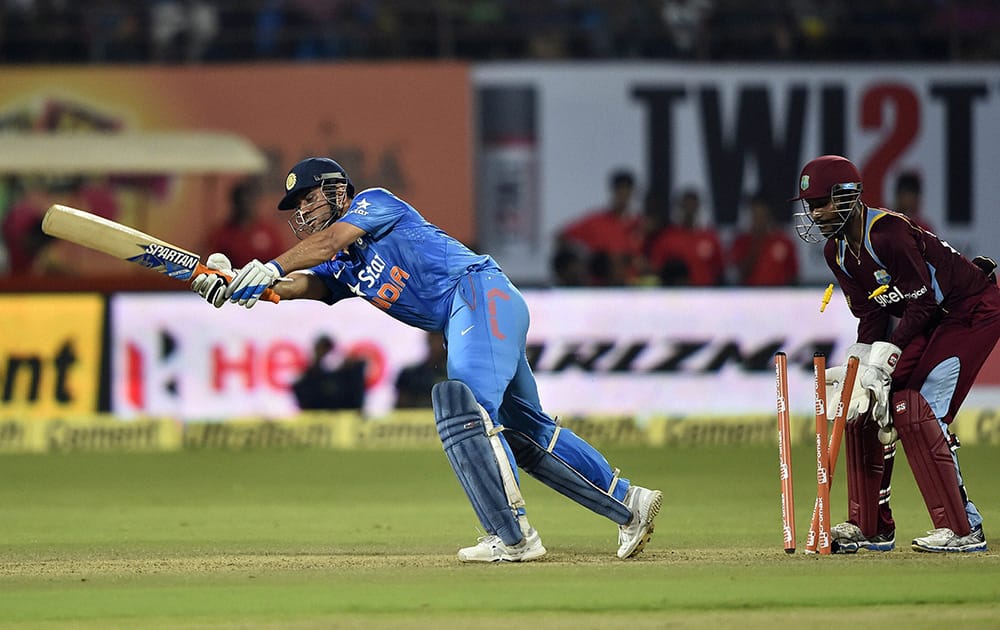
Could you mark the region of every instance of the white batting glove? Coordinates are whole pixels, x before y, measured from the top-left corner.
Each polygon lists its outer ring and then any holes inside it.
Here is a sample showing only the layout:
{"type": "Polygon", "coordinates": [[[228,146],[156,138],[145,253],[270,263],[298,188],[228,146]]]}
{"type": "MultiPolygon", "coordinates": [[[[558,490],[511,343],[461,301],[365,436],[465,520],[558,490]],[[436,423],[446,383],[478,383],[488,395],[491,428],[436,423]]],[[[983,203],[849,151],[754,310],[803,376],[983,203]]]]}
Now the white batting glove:
{"type": "MultiPolygon", "coordinates": [[[[861,370],[860,365],[867,362],[871,349],[871,344],[855,343],[848,347],[846,357],[859,357],[859,369],[856,374],[851,397],[845,418],[849,421],[855,419],[868,411],[870,397],[869,393],[860,383],[861,370]]],[[[832,421],[836,417],[843,389],[847,366],[845,362],[826,371],[825,375],[828,419],[832,421]]]]}
{"type": "Polygon", "coordinates": [[[872,415],[882,430],[888,432],[891,428],[892,421],[889,409],[890,395],[892,380],[891,376],[898,362],[901,352],[900,347],[888,342],[874,342],[872,347],[867,364],[862,366],[860,384],[873,394],[872,415]]]}
{"type": "Polygon", "coordinates": [[[226,289],[225,298],[232,302],[250,308],[254,306],[265,289],[269,288],[277,282],[285,273],[275,261],[262,264],[259,260],[254,259],[239,271],[226,289]]]}
{"type": "Polygon", "coordinates": [[[226,275],[201,273],[192,280],[191,289],[216,308],[220,308],[226,301],[225,289],[229,284],[228,278],[235,274],[230,261],[223,253],[213,253],[207,258],[205,265],[210,269],[220,271],[226,275]]]}

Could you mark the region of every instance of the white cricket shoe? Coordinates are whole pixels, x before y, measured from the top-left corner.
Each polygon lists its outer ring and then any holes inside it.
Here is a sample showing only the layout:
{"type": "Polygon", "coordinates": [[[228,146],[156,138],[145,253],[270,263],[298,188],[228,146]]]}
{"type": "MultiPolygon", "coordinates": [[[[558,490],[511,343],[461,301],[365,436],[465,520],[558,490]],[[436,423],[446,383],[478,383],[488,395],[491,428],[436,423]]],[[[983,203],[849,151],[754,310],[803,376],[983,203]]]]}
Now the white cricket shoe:
{"type": "Polygon", "coordinates": [[[542,544],[539,534],[534,528],[530,528],[527,534],[521,542],[515,545],[506,545],[498,535],[490,535],[479,538],[476,545],[460,549],[458,553],[459,560],[463,562],[525,562],[537,559],[545,555],[546,550],[542,544]]]}
{"type": "Polygon", "coordinates": [[[987,550],[987,545],[981,524],[965,536],[959,536],[952,530],[948,528],[940,528],[929,531],[927,536],[917,538],[912,541],[912,547],[915,551],[924,552],[937,552],[941,553],[952,552],[978,552],[987,550]]]}
{"type": "Polygon", "coordinates": [[[619,526],[619,548],[617,554],[619,558],[624,559],[632,557],[640,553],[651,538],[654,530],[654,520],[661,507],[662,501],[662,491],[652,490],[633,485],[629,489],[623,502],[632,512],[633,516],[629,523],[619,526]]]}

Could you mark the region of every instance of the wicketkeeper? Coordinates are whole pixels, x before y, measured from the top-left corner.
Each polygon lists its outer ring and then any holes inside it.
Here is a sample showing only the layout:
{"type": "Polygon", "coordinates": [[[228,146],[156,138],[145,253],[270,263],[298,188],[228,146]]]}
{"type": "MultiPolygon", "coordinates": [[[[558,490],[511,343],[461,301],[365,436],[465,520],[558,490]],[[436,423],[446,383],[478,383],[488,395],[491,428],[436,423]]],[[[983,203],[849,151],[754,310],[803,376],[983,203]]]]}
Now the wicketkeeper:
{"type": "Polygon", "coordinates": [[[449,380],[433,386],[432,397],[435,419],[444,449],[485,533],[475,545],[458,550],[458,558],[465,562],[530,561],[547,553],[536,530],[528,524],[515,464],[550,487],[619,525],[618,557],[629,558],[641,552],[652,534],[663,493],[631,484],[593,447],[542,411],[534,378],[525,355],[529,315],[523,297],[490,256],[477,254],[424,219],[412,206],[384,188],[370,188],[357,193],[347,173],[334,160],[313,157],[299,162],[288,172],[279,210],[293,211],[289,223],[301,242],[269,262],[254,260],[235,271],[223,255],[210,255],[209,266],[233,274],[232,281],[221,275],[203,274],[193,280],[192,289],[218,308],[228,301],[251,308],[268,287],[284,299],[314,299],[331,305],[346,298],[363,298],[399,321],[424,330],[443,332],[448,350],[447,368],[449,380]]]}
{"type": "MultiPolygon", "coordinates": [[[[949,428],[979,371],[1000,338],[1000,290],[996,285],[993,260],[983,257],[970,261],[935,235],[916,226],[905,216],[883,208],[870,208],[860,200],[864,185],[857,167],[843,156],[823,155],[806,164],[801,173],[798,197],[804,210],[796,214],[798,234],[805,242],[825,242],[824,255],[859,323],[857,341],[846,353],[861,358],[845,435],[848,488],[848,520],[832,527],[834,553],[853,553],[860,549],[889,552],[895,546],[895,525],[889,504],[895,440],[900,440],[935,529],[911,541],[914,550],[930,552],[969,552],[987,550],[981,513],[968,496],[956,455],[959,444],[949,428]]],[[[827,372],[830,400],[838,399],[843,370],[835,368],[827,372]]]]}

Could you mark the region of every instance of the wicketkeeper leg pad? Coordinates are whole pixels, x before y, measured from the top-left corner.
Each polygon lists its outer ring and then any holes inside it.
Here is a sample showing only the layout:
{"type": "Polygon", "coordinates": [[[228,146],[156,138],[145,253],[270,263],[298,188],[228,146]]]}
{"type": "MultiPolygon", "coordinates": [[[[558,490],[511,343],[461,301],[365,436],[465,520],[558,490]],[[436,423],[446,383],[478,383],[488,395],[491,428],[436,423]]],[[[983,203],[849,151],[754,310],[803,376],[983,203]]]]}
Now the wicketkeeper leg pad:
{"type": "Polygon", "coordinates": [[[613,493],[618,480],[617,474],[613,477],[610,488],[599,488],[559,456],[559,452],[574,448],[575,442],[583,441],[567,428],[558,426],[550,443],[544,447],[529,437],[515,430],[507,429],[505,435],[519,465],[523,470],[546,485],[583,506],[621,525],[627,524],[632,517],[632,512],[625,504],[614,498],[613,493]]]}
{"type": "Polygon", "coordinates": [[[949,528],[958,536],[967,536],[971,530],[957,469],[945,433],[929,405],[919,392],[912,390],[905,390],[894,394],[892,411],[895,425],[915,479],[935,528],[949,528]]]}
{"type": "Polygon", "coordinates": [[[432,389],[432,400],[436,424],[445,452],[483,527],[489,533],[498,535],[507,546],[521,542],[528,522],[523,518],[524,504],[506,448],[498,433],[503,427],[495,427],[488,415],[475,398],[470,388],[460,381],[451,380],[436,384],[432,389]]]}
{"type": "Polygon", "coordinates": [[[873,421],[870,411],[845,424],[845,436],[848,503],[848,520],[858,526],[866,538],[871,539],[879,533],[879,508],[884,469],[884,449],[878,438],[878,425],[873,421]]]}

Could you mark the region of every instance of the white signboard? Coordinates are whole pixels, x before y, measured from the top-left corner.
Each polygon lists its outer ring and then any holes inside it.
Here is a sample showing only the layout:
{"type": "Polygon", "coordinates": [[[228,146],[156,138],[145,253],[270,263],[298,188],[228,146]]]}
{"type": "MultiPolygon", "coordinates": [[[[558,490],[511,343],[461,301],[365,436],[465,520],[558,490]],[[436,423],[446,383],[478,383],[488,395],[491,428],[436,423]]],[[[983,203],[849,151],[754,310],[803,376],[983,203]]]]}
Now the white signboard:
{"type": "MultiPolygon", "coordinates": [[[[701,192],[707,222],[719,226],[725,240],[741,222],[745,197],[760,190],[773,197],[780,218],[787,219],[794,206],[783,201],[793,196],[802,164],[822,153],[844,154],[860,166],[865,182],[865,201],[872,205],[892,205],[894,178],[903,171],[916,171],[923,180],[923,213],[940,235],[968,255],[999,254],[1000,228],[995,200],[1000,198],[1000,178],[995,174],[1000,155],[1000,64],[808,64],[683,64],[648,62],[627,64],[505,63],[475,65],[473,80],[479,100],[503,98],[504,87],[516,92],[533,121],[515,120],[522,132],[506,136],[517,141],[500,144],[480,128],[478,149],[482,163],[497,171],[497,159],[510,167],[493,174],[497,189],[481,191],[478,212],[503,213],[478,219],[493,232],[480,234],[479,240],[518,282],[547,282],[554,238],[560,229],[589,210],[604,206],[609,198],[608,175],[620,166],[634,170],[640,179],[637,206],[648,192],[672,197],[689,187],[701,192]],[[540,237],[518,232],[538,230],[540,237]]],[[[800,243],[803,280],[823,284],[828,278],[819,247],[800,243]]]]}
{"type": "Polygon", "coordinates": [[[169,414],[186,420],[246,417],[283,417],[295,414],[299,408],[289,387],[311,358],[313,342],[322,334],[334,339],[336,355],[362,355],[367,361],[366,413],[379,414],[392,408],[395,401],[394,379],[400,368],[424,358],[427,339],[422,331],[398,323],[366,302],[350,298],[331,307],[315,301],[292,301],[274,305],[262,302],[250,310],[229,305],[217,310],[192,293],[171,294],[117,294],[111,300],[111,411],[123,417],[169,414]]]}
{"type": "Polygon", "coordinates": [[[661,290],[531,292],[529,299],[533,317],[528,342],[543,403],[551,412],[564,414],[721,415],[775,412],[774,353],[783,350],[789,357],[790,408],[807,414],[813,405],[813,354],[819,352],[826,354],[831,365],[844,361],[845,348],[855,340],[856,324],[842,298],[837,295],[822,315],[819,310],[823,291],[797,289],[769,291],[743,290],[661,290]]]}
{"type": "MultiPolygon", "coordinates": [[[[780,350],[788,353],[791,407],[806,414],[812,406],[812,353],[827,352],[831,362],[843,361],[843,352],[854,339],[855,323],[838,293],[822,315],[819,311],[822,291],[801,289],[766,291],[742,290],[665,290],[529,291],[525,294],[533,315],[527,348],[545,408],[554,415],[601,414],[673,415],[771,413],[775,407],[773,354],[780,350]]],[[[306,365],[314,339],[324,334],[334,338],[339,354],[363,354],[369,361],[365,412],[378,416],[394,408],[394,380],[400,368],[424,358],[426,334],[399,323],[361,300],[347,300],[330,307],[317,302],[262,303],[249,310],[228,305],[217,311],[190,293],[171,294],[120,294],[111,302],[111,411],[124,417],[169,415],[187,420],[236,418],[249,416],[286,417],[298,412],[289,385],[306,365]]]]}

